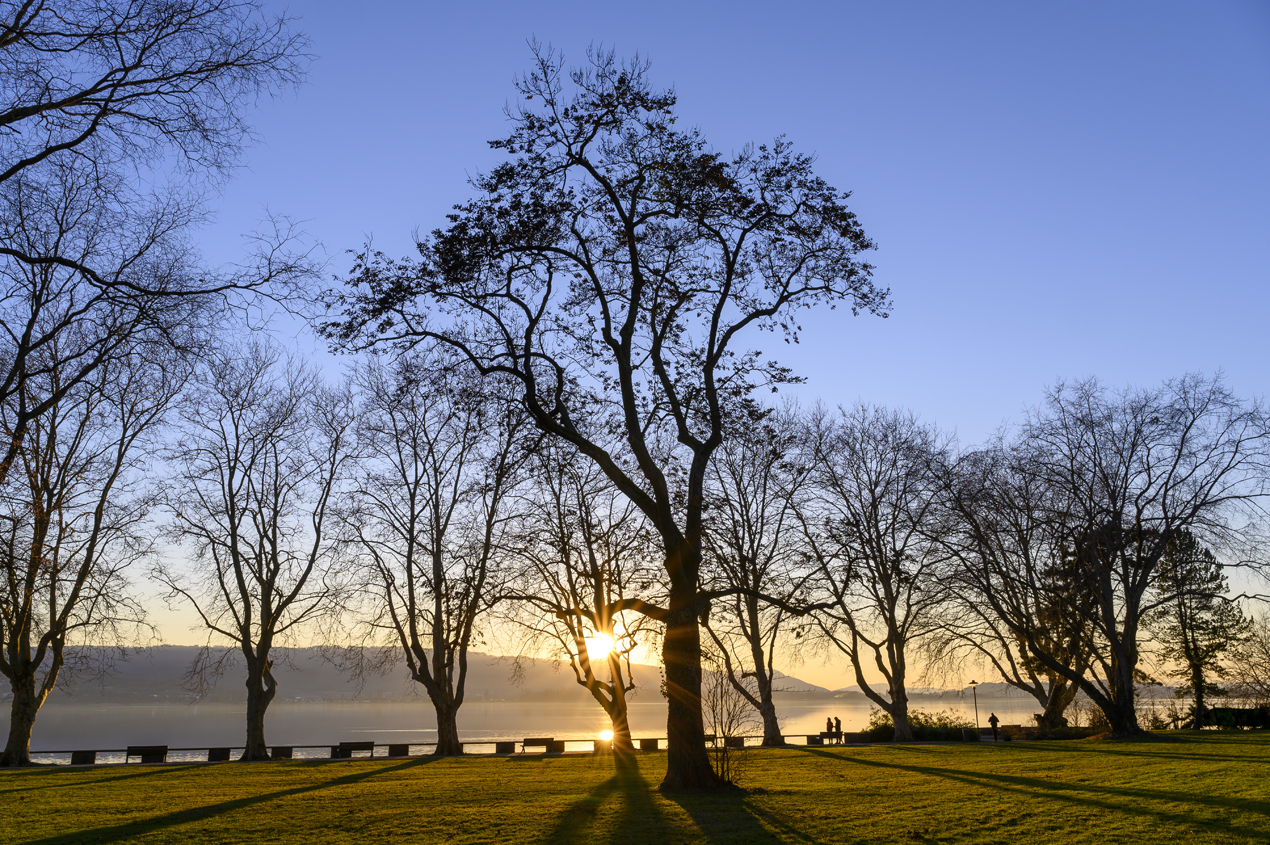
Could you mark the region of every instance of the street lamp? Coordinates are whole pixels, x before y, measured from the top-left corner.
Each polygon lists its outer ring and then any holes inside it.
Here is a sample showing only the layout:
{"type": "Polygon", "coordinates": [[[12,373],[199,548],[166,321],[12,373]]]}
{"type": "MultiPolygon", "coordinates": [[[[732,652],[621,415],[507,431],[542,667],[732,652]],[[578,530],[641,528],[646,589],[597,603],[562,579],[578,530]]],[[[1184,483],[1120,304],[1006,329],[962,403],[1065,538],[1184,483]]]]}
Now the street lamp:
{"type": "Polygon", "coordinates": [[[975,737],[977,741],[980,737],[979,720],[977,708],[977,688],[978,682],[972,679],[969,684],[972,690],[974,701],[976,732],[975,737]]]}

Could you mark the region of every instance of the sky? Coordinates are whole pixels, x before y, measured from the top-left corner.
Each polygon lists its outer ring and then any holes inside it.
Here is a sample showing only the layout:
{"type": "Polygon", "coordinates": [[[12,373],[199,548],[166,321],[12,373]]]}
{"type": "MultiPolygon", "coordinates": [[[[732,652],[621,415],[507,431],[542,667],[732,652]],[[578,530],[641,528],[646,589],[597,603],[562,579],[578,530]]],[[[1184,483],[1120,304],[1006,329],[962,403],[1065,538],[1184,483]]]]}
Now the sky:
{"type": "MultiPolygon", "coordinates": [[[[266,8],[296,16],[314,58],[304,86],[260,102],[253,122],[262,141],[246,152],[243,170],[213,202],[218,221],[203,232],[203,248],[211,262],[235,261],[241,238],[268,213],[290,216],[327,253],[331,276],[348,272],[349,255],[368,241],[393,256],[411,253],[413,230],[429,231],[470,194],[467,179],[499,161],[486,142],[507,132],[504,110],[515,75],[528,69],[532,37],[581,64],[589,44],[650,60],[652,84],[676,90],[681,122],[698,126],[717,151],[727,153],[783,135],[800,151],[816,154],[818,174],[843,191],[877,248],[874,281],[892,292],[895,310],[888,320],[836,311],[808,314],[796,348],[766,337],[758,342],[809,381],[791,391],[802,400],[906,407],[972,445],[1038,402],[1054,382],[1096,376],[1113,386],[1153,386],[1186,372],[1223,373],[1236,395],[1258,397],[1267,391],[1266,323],[1270,309],[1270,3],[1259,0],[1088,2],[660,2],[634,4],[473,2],[463,4],[298,0],[288,7],[267,0],[266,8]]],[[[842,668],[807,665],[793,671],[814,684],[845,686],[842,668]]],[[[280,322],[278,331],[313,349],[317,344],[280,322]]],[[[169,625],[168,641],[191,641],[169,625]]]]}

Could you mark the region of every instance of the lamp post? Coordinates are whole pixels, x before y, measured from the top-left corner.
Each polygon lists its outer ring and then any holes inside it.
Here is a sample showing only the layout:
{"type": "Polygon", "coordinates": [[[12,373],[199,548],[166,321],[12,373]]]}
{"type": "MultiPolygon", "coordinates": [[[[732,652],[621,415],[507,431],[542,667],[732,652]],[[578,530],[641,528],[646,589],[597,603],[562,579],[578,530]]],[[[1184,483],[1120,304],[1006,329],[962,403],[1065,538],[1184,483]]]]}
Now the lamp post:
{"type": "Polygon", "coordinates": [[[978,682],[972,679],[969,684],[972,690],[972,694],[974,701],[976,733],[975,736],[977,741],[980,737],[979,720],[977,708],[977,688],[978,682]]]}

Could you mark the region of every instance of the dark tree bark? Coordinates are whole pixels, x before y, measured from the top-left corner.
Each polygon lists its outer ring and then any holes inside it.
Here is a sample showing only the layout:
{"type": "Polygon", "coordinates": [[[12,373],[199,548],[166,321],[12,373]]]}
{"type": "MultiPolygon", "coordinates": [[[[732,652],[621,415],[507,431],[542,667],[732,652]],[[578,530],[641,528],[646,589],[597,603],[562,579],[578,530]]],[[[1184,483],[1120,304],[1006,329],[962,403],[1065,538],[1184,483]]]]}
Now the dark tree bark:
{"type": "Polygon", "coordinates": [[[710,150],[697,132],[676,129],[673,94],[650,89],[644,65],[621,65],[610,54],[591,54],[591,68],[567,73],[557,55],[536,48],[534,69],[517,83],[522,107],[511,115],[513,133],[492,145],[512,158],[473,182],[481,197],[455,209],[451,225],[420,244],[420,261],[397,261],[369,252],[359,257],[346,294],[332,294],[329,304],[345,318],[324,328],[336,343],[353,346],[435,340],[448,345],[485,375],[510,379],[536,427],[568,442],[599,467],[619,491],[641,509],[660,536],[664,553],[665,637],[670,753],[665,788],[719,785],[701,743],[699,616],[709,602],[700,585],[704,480],[709,458],[722,441],[725,409],[760,385],[789,382],[788,370],[739,348],[741,334],[765,328],[796,335],[793,310],[820,303],[885,314],[890,302],[870,281],[871,268],[857,257],[872,247],[841,194],[813,175],[811,158],[796,154],[786,142],[747,148],[730,160],[710,150]],[[616,439],[596,418],[620,420],[616,439]]]}

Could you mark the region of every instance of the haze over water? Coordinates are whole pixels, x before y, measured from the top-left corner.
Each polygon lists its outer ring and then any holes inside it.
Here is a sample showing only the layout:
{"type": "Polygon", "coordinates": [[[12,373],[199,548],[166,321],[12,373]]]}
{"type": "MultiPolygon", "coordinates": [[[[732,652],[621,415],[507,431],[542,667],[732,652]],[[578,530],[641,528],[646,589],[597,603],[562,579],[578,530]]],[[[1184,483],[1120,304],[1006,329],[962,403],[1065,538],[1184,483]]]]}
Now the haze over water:
{"type": "MultiPolygon", "coordinates": [[[[173,753],[169,759],[205,759],[206,747],[242,745],[245,730],[243,706],[234,704],[148,705],[91,703],[63,703],[45,708],[36,723],[32,745],[33,752],[87,749],[121,749],[128,745],[157,744],[200,750],[187,755],[173,753]]],[[[430,743],[436,740],[436,717],[429,702],[398,703],[360,702],[310,703],[275,702],[268,710],[265,735],[271,745],[318,746],[295,756],[328,756],[328,746],[343,741],[373,740],[377,743],[430,743]]],[[[459,716],[460,736],[467,744],[545,736],[588,743],[610,726],[600,707],[586,703],[480,702],[464,705],[459,716]]],[[[777,702],[784,733],[794,738],[823,731],[826,718],[841,717],[844,731],[859,731],[866,727],[870,709],[868,701],[852,699],[777,702]]],[[[1019,696],[979,700],[980,723],[986,725],[989,712],[995,712],[1004,724],[1029,724],[1037,708],[1033,699],[1019,696]]],[[[666,737],[666,706],[663,700],[632,701],[630,719],[634,737],[666,737]]],[[[927,711],[952,710],[974,719],[973,700],[954,694],[913,702],[913,708],[927,711]]],[[[475,745],[468,750],[479,753],[494,750],[475,745]]],[[[748,734],[762,735],[757,720],[748,734]]],[[[427,753],[430,749],[415,746],[410,753],[427,753]]],[[[102,755],[100,762],[111,762],[110,756],[102,755]]]]}

